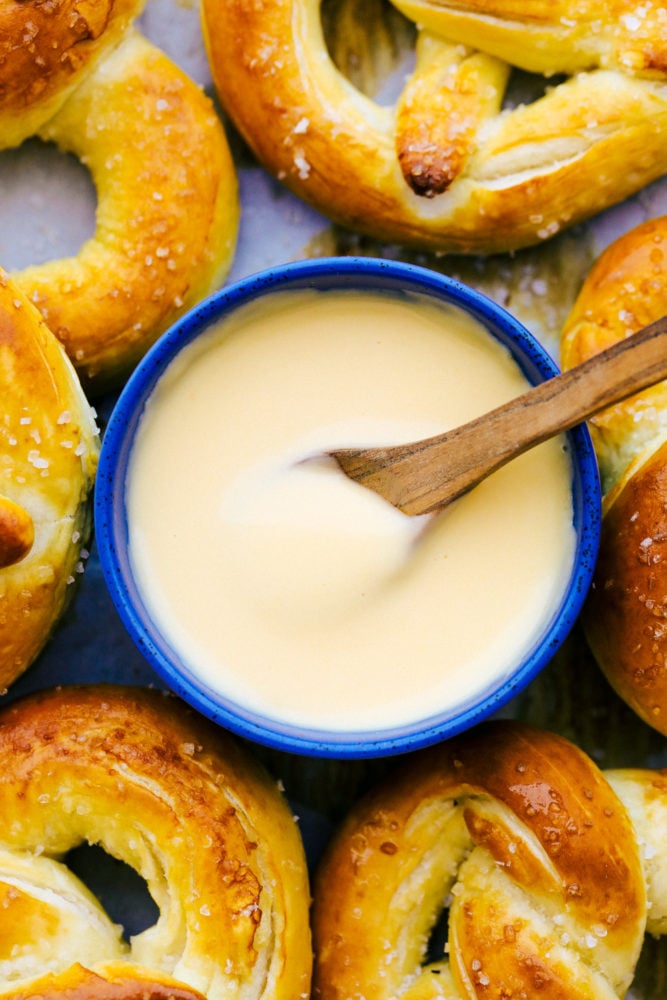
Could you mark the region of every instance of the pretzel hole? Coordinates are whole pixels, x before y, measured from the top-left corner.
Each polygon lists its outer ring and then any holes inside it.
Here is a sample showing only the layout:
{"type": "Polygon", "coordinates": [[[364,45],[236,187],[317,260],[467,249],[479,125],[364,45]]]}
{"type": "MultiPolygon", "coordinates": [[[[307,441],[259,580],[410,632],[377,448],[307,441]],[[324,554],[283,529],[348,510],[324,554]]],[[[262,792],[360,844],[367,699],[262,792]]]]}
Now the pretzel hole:
{"type": "Polygon", "coordinates": [[[523,105],[527,105],[535,102],[545,96],[549,91],[565,81],[566,76],[556,76],[546,77],[515,68],[512,68],[503,99],[502,106],[503,110],[511,110],[523,105]]]}
{"type": "Polygon", "coordinates": [[[449,905],[444,905],[431,929],[422,965],[426,966],[434,962],[442,961],[446,953],[446,946],[448,941],[449,927],[449,905]]]}
{"type": "Polygon", "coordinates": [[[0,188],[3,194],[0,204],[0,263],[6,270],[16,270],[58,258],[77,255],[83,243],[95,233],[96,191],[88,170],[75,156],[61,152],[54,144],[31,138],[17,148],[0,152],[0,188]]]}
{"type": "MultiPolygon", "coordinates": [[[[395,9],[389,0],[322,0],[320,14],[324,36],[330,57],[340,72],[363,93],[381,105],[391,106],[395,102],[414,66],[417,31],[415,24],[395,9]]],[[[504,110],[535,102],[567,78],[563,75],[544,76],[512,67],[503,102],[504,110]]]]}
{"type": "Polygon", "coordinates": [[[393,104],[403,88],[406,76],[414,69],[416,30],[415,25],[394,8],[387,0],[323,0],[320,11],[323,32],[329,55],[337,69],[360,91],[380,105],[389,106],[393,104]]]}
{"type": "Polygon", "coordinates": [[[666,994],[667,986],[667,939],[664,935],[659,937],[647,934],[645,938],[641,954],[636,968],[632,986],[631,996],[641,997],[645,1000],[662,1000],[666,994]]]}
{"type": "Polygon", "coordinates": [[[148,889],[146,882],[131,866],[111,856],[99,846],[83,843],[67,853],[63,862],[96,897],[111,920],[123,928],[123,937],[126,941],[155,924],[159,917],[159,910],[148,889]]]}

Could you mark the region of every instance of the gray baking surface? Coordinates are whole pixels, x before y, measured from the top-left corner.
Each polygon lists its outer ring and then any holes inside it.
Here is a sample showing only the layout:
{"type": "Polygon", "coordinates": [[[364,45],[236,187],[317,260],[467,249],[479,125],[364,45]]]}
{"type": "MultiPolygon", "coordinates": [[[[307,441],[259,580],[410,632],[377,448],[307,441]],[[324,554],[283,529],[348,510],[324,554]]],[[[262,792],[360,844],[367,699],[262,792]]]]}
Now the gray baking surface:
{"type": "MultiPolygon", "coordinates": [[[[228,282],[277,263],[333,253],[385,254],[430,266],[466,280],[513,310],[556,357],[558,330],[591,259],[616,236],[649,217],[667,213],[667,181],[654,184],[630,202],[609,211],[586,226],[532,250],[491,260],[451,260],[375,245],[370,240],[339,230],[290,194],[258,167],[229,129],[239,169],[242,217],[237,253],[228,282]]],[[[95,193],[86,171],[79,163],[32,139],[17,150],[0,153],[0,263],[9,270],[76,251],[94,227],[95,193]]],[[[591,662],[580,636],[575,634],[543,676],[505,710],[570,735],[603,766],[667,763],[664,739],[640,724],[613,695],[591,662]]],[[[75,598],[37,662],[12,686],[4,701],[53,685],[93,682],[163,685],[128,637],[109,598],[94,544],[75,598]]],[[[269,766],[284,783],[300,819],[309,858],[314,863],[331,828],[357,793],[384,770],[386,762],[308,761],[257,748],[269,766]]],[[[211,79],[203,46],[197,5],[194,1],[150,0],[140,23],[143,31],[212,95],[211,79]]],[[[70,861],[130,934],[155,920],[154,906],[133,874],[89,849],[77,853],[70,861]]],[[[656,970],[664,963],[661,946],[648,942],[641,983],[632,995],[638,1000],[664,996],[656,970]]],[[[102,427],[115,399],[96,400],[102,427]]]]}

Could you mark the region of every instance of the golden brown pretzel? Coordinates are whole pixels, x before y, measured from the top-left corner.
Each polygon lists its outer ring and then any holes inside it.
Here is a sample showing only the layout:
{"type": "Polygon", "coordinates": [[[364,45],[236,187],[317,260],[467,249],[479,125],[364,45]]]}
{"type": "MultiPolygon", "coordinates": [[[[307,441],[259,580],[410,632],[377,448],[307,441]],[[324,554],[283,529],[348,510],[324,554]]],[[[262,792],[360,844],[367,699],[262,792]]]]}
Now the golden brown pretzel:
{"type": "Polygon", "coordinates": [[[115,47],[133,19],[140,13],[145,0],[49,0],[28,0],[24,2],[1,0],[0,5],[0,148],[15,146],[35,133],[47,119],[55,113],[92,65],[115,47]]]}
{"type": "Polygon", "coordinates": [[[575,73],[597,66],[662,77],[667,69],[667,25],[661,5],[650,3],[639,7],[624,0],[611,0],[602,9],[597,0],[507,0],[394,0],[396,6],[417,23],[490,53],[530,71],[551,75],[556,72],[575,73]]]}
{"type": "Polygon", "coordinates": [[[332,842],[315,878],[313,924],[315,951],[314,995],[322,1000],[401,998],[405,1000],[539,997],[548,1000],[598,1000],[624,996],[631,981],[647,924],[647,886],[651,903],[651,930],[660,933],[665,920],[664,853],[653,852],[667,813],[667,779],[659,772],[619,772],[614,784],[640,816],[637,827],[607,779],[584,753],[561,737],[515,722],[495,721],[410,758],[353,809],[332,842]],[[449,906],[448,945],[427,962],[427,947],[431,930],[446,900],[449,906]]]}
{"type": "MultiPolygon", "coordinates": [[[[86,5],[101,35],[95,43],[84,40],[62,52],[67,32],[83,3],[57,3],[48,18],[51,31],[64,66],[78,65],[62,82],[59,73],[45,74],[44,85],[55,94],[46,102],[47,116],[37,94],[33,134],[77,155],[89,169],[97,191],[96,230],[75,256],[31,266],[13,276],[21,289],[40,310],[55,334],[62,340],[87,389],[102,390],[128,372],[156,338],[188,308],[222,282],[234,253],[239,215],[236,174],[222,125],[212,104],[199,87],[165,55],[131,27],[126,1],[103,17],[104,6],[86,5]]],[[[0,117],[0,147],[13,142],[12,120],[23,120],[23,108],[18,100],[4,109],[8,122],[5,132],[0,117]]],[[[11,6],[41,13],[48,5],[34,0],[11,6]]],[[[17,83],[8,80],[0,92],[10,96],[17,83]]],[[[37,67],[43,62],[41,47],[34,57],[37,67]]],[[[43,44],[41,29],[34,44],[43,44]]]]}
{"type": "Polygon", "coordinates": [[[1,995],[15,1000],[67,1000],[204,1000],[203,995],[167,977],[160,977],[160,982],[135,970],[129,971],[122,966],[105,965],[104,975],[97,975],[77,964],[60,975],[49,974],[31,983],[26,992],[22,989],[1,995]]]}
{"type": "Polygon", "coordinates": [[[90,499],[100,446],[95,418],[62,346],[45,325],[39,313],[0,270],[0,380],[2,403],[0,434],[0,689],[6,689],[35,659],[62,614],[82,570],[90,529],[90,499]]]}
{"type": "Polygon", "coordinates": [[[142,689],[101,686],[44,691],[2,709],[0,723],[0,997],[35,997],[46,986],[56,995],[140,998],[265,998],[291,1000],[308,995],[312,960],[308,922],[309,895],[303,848],[297,825],[277,786],[237,742],[168,695],[142,689]],[[125,943],[97,901],[58,859],[86,840],[133,867],[144,878],[160,912],[157,922],[125,943]]]}
{"type": "Polygon", "coordinates": [[[382,106],[360,92],[337,70],[328,53],[320,22],[320,0],[203,0],[204,27],[215,83],[225,108],[262,163],[294,191],[336,221],[379,238],[447,252],[496,252],[536,243],[626,197],[664,172],[667,148],[666,38],[659,10],[643,19],[640,30],[632,28],[636,4],[626,0],[601,9],[592,2],[460,2],[395,0],[396,5],[419,24],[415,66],[394,106],[382,106]],[[511,64],[549,74],[547,92],[532,104],[502,109],[511,64]],[[565,82],[551,81],[555,73],[573,73],[565,82]]]}
{"type": "MultiPolygon", "coordinates": [[[[585,631],[595,658],[618,694],[650,725],[667,736],[667,460],[667,383],[663,382],[596,416],[590,423],[605,494],[601,544],[593,585],[582,615],[585,631]]],[[[564,369],[573,366],[667,313],[667,216],[645,222],[618,239],[601,255],[588,276],[562,332],[561,358],[564,369]]]]}

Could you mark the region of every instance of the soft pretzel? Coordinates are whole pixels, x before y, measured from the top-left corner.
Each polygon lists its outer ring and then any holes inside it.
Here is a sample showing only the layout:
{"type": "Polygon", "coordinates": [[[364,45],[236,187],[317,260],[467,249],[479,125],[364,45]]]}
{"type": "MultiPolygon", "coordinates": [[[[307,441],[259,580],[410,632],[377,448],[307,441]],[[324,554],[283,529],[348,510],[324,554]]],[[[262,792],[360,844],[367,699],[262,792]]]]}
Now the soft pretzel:
{"type": "MultiPolygon", "coordinates": [[[[96,59],[81,42],[81,60],[88,51],[86,70],[67,77],[66,97],[32,130],[42,139],[78,156],[90,171],[97,193],[96,230],[77,255],[32,266],[14,275],[17,284],[42,313],[53,332],[62,340],[87,389],[102,390],[126,374],[152,343],[179,315],[223,281],[235,248],[239,211],[235,170],[222,125],[208,97],[171,60],[130,26],[120,38],[116,22],[126,24],[129,15],[114,14],[107,29],[100,10],[93,13],[103,38],[109,30],[115,45],[102,45],[96,59]]],[[[60,3],[49,18],[65,31],[70,18],[69,4],[60,3]]],[[[62,55],[65,66],[76,60],[80,47],[62,55]]],[[[49,4],[11,4],[15,7],[45,9],[49,4]]],[[[55,82],[47,75],[46,81],[55,91],[55,82]]],[[[8,144],[14,133],[8,125],[8,144]]]]}
{"type": "Polygon", "coordinates": [[[11,997],[11,1000],[83,1000],[205,1000],[203,995],[165,976],[158,981],[134,969],[129,971],[124,965],[105,965],[104,975],[98,975],[79,965],[75,965],[61,975],[48,974],[32,982],[25,992],[22,988],[0,995],[11,997]]]}
{"type": "MultiPolygon", "coordinates": [[[[600,550],[592,587],[581,618],[594,656],[614,688],[644,721],[667,736],[667,633],[665,627],[667,612],[667,383],[663,382],[596,416],[590,423],[605,494],[600,550]]],[[[587,278],[562,331],[561,358],[563,367],[568,369],[667,313],[667,216],[643,223],[615,241],[599,258],[587,278]]]]}
{"type": "Polygon", "coordinates": [[[0,690],[12,683],[35,659],[62,614],[82,570],[90,529],[90,500],[99,447],[99,437],[93,413],[84,396],[77,376],[61,345],[46,326],[39,313],[0,270],[0,381],[2,388],[2,416],[0,430],[0,690]]]}
{"type": "Polygon", "coordinates": [[[661,79],[667,69],[667,25],[662,4],[651,2],[638,6],[625,0],[611,0],[602,11],[597,0],[443,0],[394,0],[396,6],[418,24],[485,51],[529,71],[547,75],[583,72],[594,66],[643,74],[661,79]]]}
{"type": "Polygon", "coordinates": [[[2,0],[0,4],[0,148],[14,147],[36,132],[58,109],[93,65],[116,46],[134,18],[140,13],[145,0],[60,0],[21,2],[2,0]]]}
{"type": "Polygon", "coordinates": [[[407,1000],[542,997],[551,1000],[608,1000],[623,996],[632,981],[645,930],[664,932],[667,870],[661,836],[667,814],[667,777],[661,772],[619,772],[611,785],[589,757],[564,738],[517,722],[494,721],[410,758],[352,810],[331,843],[315,877],[313,923],[315,950],[314,995],[322,1000],[403,998],[407,1000]],[[448,942],[435,957],[427,955],[430,934],[446,901],[449,907],[448,942]]]}
{"type": "Polygon", "coordinates": [[[261,162],[290,188],[337,222],[382,239],[453,253],[505,251],[539,242],[629,196],[664,172],[667,149],[667,36],[661,9],[624,0],[600,10],[599,4],[566,2],[518,4],[517,0],[471,0],[464,2],[393,0],[418,26],[415,66],[394,106],[382,106],[360,92],[338,71],[329,55],[320,21],[320,0],[203,0],[205,37],[217,89],[226,110],[261,162]],[[563,82],[554,81],[534,104],[502,108],[511,65],[548,74],[572,74],[563,82]]]}
{"type": "Polygon", "coordinates": [[[308,920],[309,895],[303,847],[296,823],[276,784],[235,740],[191,711],[173,696],[142,689],[100,685],[41,692],[3,708],[0,722],[0,996],[14,1000],[42,995],[106,998],[207,1000],[266,998],[291,1000],[308,995],[312,961],[308,920]],[[140,872],[160,912],[158,922],[125,942],[95,898],[58,859],[84,841],[96,844],[140,872]]]}

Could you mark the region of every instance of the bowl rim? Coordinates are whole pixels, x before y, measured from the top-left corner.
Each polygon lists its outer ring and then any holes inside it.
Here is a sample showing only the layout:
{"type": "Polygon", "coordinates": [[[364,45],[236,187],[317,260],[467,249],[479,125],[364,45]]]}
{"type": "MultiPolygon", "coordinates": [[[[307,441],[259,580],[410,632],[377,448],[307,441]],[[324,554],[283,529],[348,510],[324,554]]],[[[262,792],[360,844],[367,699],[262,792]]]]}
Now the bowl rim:
{"type": "Polygon", "coordinates": [[[214,292],[182,316],[148,351],[122,388],[104,429],[94,497],[95,536],[103,577],[118,615],[134,644],[166,686],[207,718],[244,738],[281,751],[314,757],[365,758],[394,755],[439,742],[475,725],[507,704],[537,676],[559,649],[575,623],[591,583],[600,540],[601,500],[597,461],[588,429],[583,423],[567,432],[572,470],[573,520],[576,531],[576,548],[570,575],[561,600],[541,636],[517,667],[468,704],[423,720],[383,730],[328,731],[285,723],[242,706],[212,690],[186,667],[153,626],[130,573],[124,490],[117,488],[125,479],[135,433],[149,395],[172,360],[214,322],[250,301],[284,289],[378,288],[432,296],[466,310],[479,320],[495,339],[506,345],[531,383],[551,377],[560,371],[550,354],[516,317],[483,293],[451,277],[422,266],[381,258],[351,256],[318,258],[293,262],[254,273],[214,292]]]}

